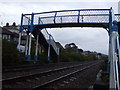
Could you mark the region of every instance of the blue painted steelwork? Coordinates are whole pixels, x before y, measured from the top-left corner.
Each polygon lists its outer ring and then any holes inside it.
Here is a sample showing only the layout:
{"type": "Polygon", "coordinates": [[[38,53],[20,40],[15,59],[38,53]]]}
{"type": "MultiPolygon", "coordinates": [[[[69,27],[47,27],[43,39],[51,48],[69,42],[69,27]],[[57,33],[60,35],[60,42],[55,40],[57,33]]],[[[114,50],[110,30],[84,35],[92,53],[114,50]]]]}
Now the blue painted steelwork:
{"type": "Polygon", "coordinates": [[[78,14],[78,23],[79,23],[80,11],[79,9],[78,14]]]}
{"type": "MultiPolygon", "coordinates": [[[[28,14],[24,14],[25,17],[31,17],[31,15],[34,15],[34,20],[33,25],[42,25],[57,24],[62,24],[71,23],[75,24],[80,23],[93,23],[97,24],[99,23],[104,24],[109,24],[109,20],[110,22],[111,20],[110,21],[111,17],[110,13],[111,9],[86,9],[84,10],[71,10],[55,11],[50,12],[36,13],[28,14]],[[42,21],[42,23],[37,22],[39,21],[42,21]]],[[[25,23],[23,23],[23,27],[26,27],[27,24],[25,23]]],[[[120,19],[118,18],[115,19],[118,21],[120,21],[120,19]]],[[[120,15],[117,15],[117,17],[120,17],[120,15]]],[[[31,19],[30,21],[32,21],[31,19]]],[[[105,25],[107,26],[109,25],[105,25]]]]}
{"type": "Polygon", "coordinates": [[[118,28],[117,23],[118,25],[117,21],[113,21],[114,26],[113,24],[112,29],[112,31],[118,32],[118,28]]]}
{"type": "Polygon", "coordinates": [[[34,14],[32,12],[31,19],[30,31],[31,33],[33,30],[34,25],[33,27],[34,21],[34,14]]]}
{"type": "Polygon", "coordinates": [[[55,21],[57,13],[57,11],[54,16],[54,23],[57,23],[55,21]]]}
{"type": "Polygon", "coordinates": [[[24,56],[26,57],[26,59],[25,57],[26,61],[30,61],[31,60],[31,56],[29,55],[24,56]]]}

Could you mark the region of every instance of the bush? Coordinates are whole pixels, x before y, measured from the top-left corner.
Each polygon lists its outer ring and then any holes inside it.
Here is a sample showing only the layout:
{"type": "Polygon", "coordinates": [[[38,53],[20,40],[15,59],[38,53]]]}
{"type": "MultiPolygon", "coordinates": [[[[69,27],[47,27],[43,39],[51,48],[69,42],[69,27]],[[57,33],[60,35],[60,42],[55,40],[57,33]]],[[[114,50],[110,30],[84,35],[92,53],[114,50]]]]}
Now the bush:
{"type": "Polygon", "coordinates": [[[14,66],[19,65],[23,62],[24,58],[23,54],[18,52],[17,48],[15,47],[17,47],[17,43],[10,41],[8,41],[4,39],[3,41],[2,39],[2,65],[5,66],[12,66],[10,65],[14,66]]]}
{"type": "Polygon", "coordinates": [[[47,52],[45,52],[38,55],[38,63],[48,63],[47,58],[47,52]]]}
{"type": "Polygon", "coordinates": [[[66,52],[65,52],[61,54],[60,58],[60,62],[70,62],[77,61],[81,61],[85,60],[85,56],[80,53],[66,52]]]}
{"type": "Polygon", "coordinates": [[[97,60],[97,58],[94,54],[90,54],[86,56],[81,53],[70,52],[62,51],[61,50],[60,56],[60,60],[58,61],[63,62],[67,62],[80,61],[86,61],[87,60],[88,61],[93,60],[97,60]]]}
{"type": "Polygon", "coordinates": [[[88,60],[97,60],[97,58],[94,54],[90,54],[86,56],[85,59],[88,60]]]}

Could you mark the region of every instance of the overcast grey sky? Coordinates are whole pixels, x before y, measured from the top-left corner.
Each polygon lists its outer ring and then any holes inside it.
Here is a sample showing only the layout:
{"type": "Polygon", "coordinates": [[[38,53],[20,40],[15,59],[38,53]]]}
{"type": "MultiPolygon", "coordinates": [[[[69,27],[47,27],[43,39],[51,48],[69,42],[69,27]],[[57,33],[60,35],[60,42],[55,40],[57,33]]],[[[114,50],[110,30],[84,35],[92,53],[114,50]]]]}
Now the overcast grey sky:
{"type": "MultiPolygon", "coordinates": [[[[104,1],[98,2],[78,2],[1,2],[0,5],[0,25],[2,26],[6,24],[8,21],[11,25],[13,22],[17,22],[15,23],[20,24],[20,20],[22,12],[23,13],[30,13],[35,12],[35,13],[39,12],[54,11],[59,10],[82,9],[109,9],[111,7],[113,8],[115,13],[118,13],[118,1],[113,1],[113,0],[110,2],[106,1],[105,3],[104,1]]],[[[96,51],[101,53],[108,54],[108,36],[107,31],[101,28],[52,28],[47,30],[52,34],[56,41],[59,41],[63,46],[68,43],[73,42],[80,48],[82,48],[84,50],[96,51]]]]}

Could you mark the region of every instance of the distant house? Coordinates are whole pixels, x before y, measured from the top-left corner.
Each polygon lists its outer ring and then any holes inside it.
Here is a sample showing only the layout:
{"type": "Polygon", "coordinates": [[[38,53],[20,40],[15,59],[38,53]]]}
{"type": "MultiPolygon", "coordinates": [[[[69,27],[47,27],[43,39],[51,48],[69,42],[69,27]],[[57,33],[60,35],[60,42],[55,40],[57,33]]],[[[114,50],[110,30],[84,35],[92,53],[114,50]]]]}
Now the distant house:
{"type": "MultiPolygon", "coordinates": [[[[14,32],[12,32],[6,28],[2,28],[1,26],[0,31],[1,32],[3,33],[0,35],[1,37],[2,35],[2,39],[7,39],[9,41],[14,41],[18,43],[19,34],[14,32]]],[[[21,44],[24,45],[25,45],[26,39],[25,35],[24,37],[23,35],[21,39],[21,44]]]]}
{"type": "Polygon", "coordinates": [[[12,32],[19,33],[19,30],[20,26],[15,26],[11,25],[9,26],[4,26],[3,28],[7,29],[12,32]]]}
{"type": "Polygon", "coordinates": [[[92,53],[89,51],[85,51],[81,53],[84,55],[87,56],[92,53]]]}
{"type": "MultiPolygon", "coordinates": [[[[20,25],[17,25],[13,23],[13,25],[8,25],[6,23],[6,26],[2,27],[14,33],[20,34],[19,33],[20,25]]],[[[26,36],[26,33],[24,32],[22,32],[22,36],[26,36]]]]}
{"type": "MultiPolygon", "coordinates": [[[[5,29],[10,32],[11,32],[10,37],[12,38],[10,39],[16,42],[18,42],[19,35],[19,31],[20,27],[18,24],[17,26],[15,22],[13,22],[13,25],[9,25],[9,23],[6,23],[6,27],[5,25],[3,28],[4,31],[5,29]]],[[[21,43],[23,45],[25,45],[26,41],[26,33],[24,32],[22,32],[21,43]]]]}
{"type": "Polygon", "coordinates": [[[2,34],[2,39],[4,39],[11,40],[12,36],[13,33],[8,30],[4,28],[1,28],[2,34]]]}

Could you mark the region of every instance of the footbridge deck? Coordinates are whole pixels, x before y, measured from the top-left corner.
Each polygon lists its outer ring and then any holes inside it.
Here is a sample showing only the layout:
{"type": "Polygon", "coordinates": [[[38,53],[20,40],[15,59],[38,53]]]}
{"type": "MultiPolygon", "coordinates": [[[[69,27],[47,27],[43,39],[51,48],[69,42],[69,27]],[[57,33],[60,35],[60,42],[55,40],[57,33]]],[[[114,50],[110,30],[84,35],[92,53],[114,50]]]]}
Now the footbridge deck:
{"type": "MultiPolygon", "coordinates": [[[[108,28],[109,26],[109,22],[110,24],[111,18],[110,9],[85,9],[81,10],[68,10],[58,11],[46,12],[40,13],[24,14],[22,16],[22,23],[21,23],[24,28],[28,28],[30,24],[31,25],[38,26],[38,27],[42,29],[42,28],[46,28],[61,27],[99,27],[108,28]]],[[[115,20],[118,22],[120,22],[120,14],[116,14],[115,16],[115,20]]]]}

